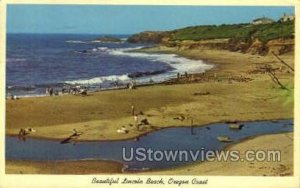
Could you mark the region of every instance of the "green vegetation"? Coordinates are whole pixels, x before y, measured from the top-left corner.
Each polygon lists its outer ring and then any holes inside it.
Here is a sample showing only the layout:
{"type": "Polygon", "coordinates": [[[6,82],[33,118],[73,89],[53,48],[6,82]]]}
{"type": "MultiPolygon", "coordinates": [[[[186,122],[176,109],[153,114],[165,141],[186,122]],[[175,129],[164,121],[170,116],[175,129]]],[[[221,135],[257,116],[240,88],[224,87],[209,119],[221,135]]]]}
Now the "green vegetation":
{"type": "Polygon", "coordinates": [[[294,21],[289,22],[276,22],[269,24],[256,25],[250,24],[242,24],[224,25],[217,26],[213,25],[205,26],[197,26],[184,28],[182,29],[174,30],[171,39],[174,40],[195,40],[216,39],[227,38],[245,41],[255,38],[257,38],[262,41],[267,41],[272,39],[281,38],[294,38],[294,21]]]}

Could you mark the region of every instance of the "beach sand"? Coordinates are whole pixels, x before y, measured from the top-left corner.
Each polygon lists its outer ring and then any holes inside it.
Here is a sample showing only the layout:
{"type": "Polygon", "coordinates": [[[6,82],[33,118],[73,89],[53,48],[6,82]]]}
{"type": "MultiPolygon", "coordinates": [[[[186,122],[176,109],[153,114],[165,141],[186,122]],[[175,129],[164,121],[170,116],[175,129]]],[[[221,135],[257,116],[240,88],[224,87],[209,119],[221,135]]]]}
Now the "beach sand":
{"type": "Polygon", "coordinates": [[[74,161],[70,161],[64,162],[66,161],[49,162],[33,161],[11,160],[6,160],[6,167],[5,165],[6,174],[114,174],[122,172],[123,165],[120,163],[108,161],[92,161],[86,160],[74,161]]]}
{"type": "Polygon", "coordinates": [[[218,176],[222,175],[227,176],[292,176],[293,174],[293,133],[280,133],[282,134],[267,135],[251,138],[229,147],[225,150],[232,151],[239,151],[241,155],[239,156],[245,160],[245,153],[250,150],[257,151],[262,151],[266,152],[272,150],[281,151],[281,157],[280,161],[241,161],[235,162],[229,161],[209,162],[197,162],[181,167],[166,170],[149,172],[141,173],[144,174],[151,174],[156,175],[160,174],[165,175],[209,175],[218,176]]]}
{"type": "MultiPolygon", "coordinates": [[[[283,65],[272,55],[262,56],[230,52],[223,50],[177,50],[174,48],[158,47],[144,50],[151,53],[161,52],[173,53],[190,58],[202,59],[207,63],[212,63],[216,67],[204,74],[209,80],[194,82],[195,78],[201,77],[200,74],[180,79],[171,85],[161,84],[138,88],[134,90],[123,90],[107,91],[91,93],[85,97],[69,95],[54,97],[26,98],[6,101],[6,135],[17,135],[20,128],[32,127],[37,131],[29,136],[53,139],[62,139],[71,135],[73,128],[83,133],[77,140],[111,140],[132,138],[159,129],[172,126],[190,126],[192,117],[194,125],[203,125],[211,123],[237,120],[244,121],[293,118],[293,103],[286,98],[292,98],[291,93],[286,90],[279,89],[277,85],[273,83],[267,74],[249,74],[249,72],[267,63],[278,68],[283,65]],[[136,112],[142,111],[144,115],[139,118],[147,118],[152,127],[139,131],[134,128],[134,120],[131,114],[131,105],[135,106],[136,112]],[[248,82],[228,81],[229,77],[254,79],[248,82]],[[124,125],[129,130],[129,134],[121,134],[116,131],[124,125]],[[181,115],[186,118],[182,121],[173,119],[181,115]],[[209,93],[204,95],[200,95],[196,93],[209,93]]],[[[281,82],[293,87],[294,74],[286,71],[276,73],[281,82]]],[[[280,57],[289,64],[294,67],[294,54],[285,54],[280,57]]],[[[270,147],[276,146],[273,142],[269,142],[270,147]]]]}

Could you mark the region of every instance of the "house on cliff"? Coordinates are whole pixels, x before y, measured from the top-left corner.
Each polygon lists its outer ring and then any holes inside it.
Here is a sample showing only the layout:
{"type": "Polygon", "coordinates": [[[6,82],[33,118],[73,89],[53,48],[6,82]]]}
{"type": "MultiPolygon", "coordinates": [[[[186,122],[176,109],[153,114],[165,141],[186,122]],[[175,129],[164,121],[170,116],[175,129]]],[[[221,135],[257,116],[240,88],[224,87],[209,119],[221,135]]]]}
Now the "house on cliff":
{"type": "Polygon", "coordinates": [[[262,17],[260,18],[254,19],[252,22],[253,25],[268,24],[272,23],[275,21],[271,19],[266,17],[262,17]]]}
{"type": "Polygon", "coordinates": [[[286,13],[282,16],[284,17],[281,17],[279,21],[282,22],[292,21],[295,20],[295,15],[287,15],[286,13]]]}

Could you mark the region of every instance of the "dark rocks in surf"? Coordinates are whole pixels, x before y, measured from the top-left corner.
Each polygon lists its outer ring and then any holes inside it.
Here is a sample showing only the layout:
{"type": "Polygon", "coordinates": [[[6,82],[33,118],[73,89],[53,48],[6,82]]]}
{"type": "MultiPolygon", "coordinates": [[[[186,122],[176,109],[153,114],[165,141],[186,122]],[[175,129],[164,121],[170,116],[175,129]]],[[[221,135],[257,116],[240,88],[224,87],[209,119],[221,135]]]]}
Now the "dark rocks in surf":
{"type": "Polygon", "coordinates": [[[128,74],[128,77],[131,78],[136,78],[141,77],[154,75],[161,74],[166,72],[166,70],[159,70],[157,71],[152,71],[140,72],[136,72],[128,74]]]}
{"type": "Polygon", "coordinates": [[[105,37],[100,37],[93,41],[91,42],[96,42],[111,43],[117,43],[122,42],[122,40],[118,38],[109,36],[103,36],[105,37]]]}

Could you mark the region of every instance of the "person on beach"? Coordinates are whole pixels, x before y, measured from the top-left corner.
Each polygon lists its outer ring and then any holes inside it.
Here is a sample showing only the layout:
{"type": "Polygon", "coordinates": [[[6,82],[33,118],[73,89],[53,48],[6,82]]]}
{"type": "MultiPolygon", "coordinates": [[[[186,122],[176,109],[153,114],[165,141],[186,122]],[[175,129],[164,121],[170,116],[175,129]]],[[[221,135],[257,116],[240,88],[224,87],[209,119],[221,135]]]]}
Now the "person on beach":
{"type": "Polygon", "coordinates": [[[138,119],[139,121],[138,115],[134,115],[134,119],[135,125],[137,129],[138,130],[139,130],[138,119]]]}
{"type": "Polygon", "coordinates": [[[53,96],[53,90],[52,86],[49,90],[50,97],[51,96],[53,96]]]}
{"type": "Polygon", "coordinates": [[[133,104],[131,107],[131,115],[133,115],[134,117],[135,113],[135,106],[133,104]]]}
{"type": "Polygon", "coordinates": [[[128,86],[129,89],[134,89],[134,84],[132,80],[131,80],[129,84],[129,88],[128,86]]]}
{"type": "Polygon", "coordinates": [[[59,94],[58,90],[55,90],[54,95],[56,96],[60,95],[59,94]]]}
{"type": "Polygon", "coordinates": [[[47,87],[45,93],[47,97],[49,94],[49,88],[47,87]]]}

